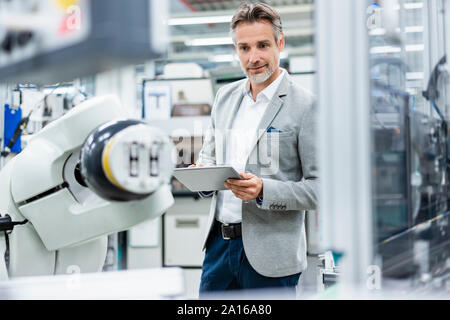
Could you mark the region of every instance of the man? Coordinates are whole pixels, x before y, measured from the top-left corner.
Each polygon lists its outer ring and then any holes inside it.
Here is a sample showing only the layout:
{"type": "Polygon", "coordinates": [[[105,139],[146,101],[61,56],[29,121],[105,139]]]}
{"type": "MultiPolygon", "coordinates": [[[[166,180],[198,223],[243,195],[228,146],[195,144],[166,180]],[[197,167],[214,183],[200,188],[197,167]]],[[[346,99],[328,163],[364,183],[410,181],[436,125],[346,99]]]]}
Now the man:
{"type": "Polygon", "coordinates": [[[267,4],[242,4],[233,17],[231,24],[231,32],[242,69],[249,78],[225,86],[218,91],[211,115],[211,126],[199,155],[197,166],[230,164],[239,170],[242,180],[226,180],[225,185],[228,190],[210,193],[213,197],[211,208],[208,233],[204,245],[206,249],[201,278],[200,291],[201,296],[207,291],[283,287],[294,293],[300,275],[306,268],[306,242],[304,222],[305,210],[314,210],[316,206],[317,173],[315,151],[315,114],[313,98],[311,94],[292,82],[287,72],[279,67],[279,57],[285,43],[280,18],[277,12],[267,4]]]}

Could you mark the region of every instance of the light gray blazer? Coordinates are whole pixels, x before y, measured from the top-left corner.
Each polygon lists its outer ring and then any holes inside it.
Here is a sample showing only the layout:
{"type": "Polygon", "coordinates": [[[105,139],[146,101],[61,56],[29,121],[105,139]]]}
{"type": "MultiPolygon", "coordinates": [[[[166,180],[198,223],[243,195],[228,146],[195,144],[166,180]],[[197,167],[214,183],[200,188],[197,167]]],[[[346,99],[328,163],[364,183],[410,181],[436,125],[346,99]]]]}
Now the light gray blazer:
{"type": "MultiPolygon", "coordinates": [[[[242,203],[242,238],[246,255],[249,262],[258,273],[270,277],[281,277],[305,271],[307,264],[306,255],[305,210],[316,210],[318,184],[316,150],[316,113],[313,95],[292,81],[286,72],[276,92],[261,120],[256,138],[252,143],[250,155],[246,163],[246,171],[259,176],[263,181],[263,203],[259,206],[255,200],[242,203]]],[[[216,95],[211,115],[211,123],[198,159],[197,164],[205,164],[220,165],[224,163],[226,149],[225,132],[232,127],[233,120],[244,96],[246,78],[222,87],[216,95]]],[[[209,216],[209,226],[204,243],[204,250],[216,213],[216,192],[214,192],[209,216]]]]}

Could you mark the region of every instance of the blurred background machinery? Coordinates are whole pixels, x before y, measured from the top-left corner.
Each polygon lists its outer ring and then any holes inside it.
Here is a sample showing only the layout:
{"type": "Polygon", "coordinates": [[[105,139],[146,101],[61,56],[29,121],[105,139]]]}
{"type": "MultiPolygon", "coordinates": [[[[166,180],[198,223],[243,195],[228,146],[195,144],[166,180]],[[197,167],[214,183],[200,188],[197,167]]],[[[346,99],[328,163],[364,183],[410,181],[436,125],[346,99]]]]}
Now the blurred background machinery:
{"type": "MultiPolygon", "coordinates": [[[[364,7],[338,9],[342,12],[330,14],[347,14],[359,30],[365,25],[365,32],[359,32],[351,38],[352,45],[344,49],[326,43],[325,27],[321,27],[321,22],[332,11],[323,4],[319,9],[319,48],[350,57],[359,52],[357,60],[351,66],[326,55],[319,55],[319,90],[323,110],[321,121],[334,128],[345,126],[343,122],[332,126],[328,113],[337,101],[349,101],[341,112],[351,117],[343,121],[352,128],[327,142],[321,139],[321,151],[336,160],[331,163],[322,162],[325,186],[322,190],[326,248],[334,248],[333,253],[342,258],[339,278],[342,283],[355,285],[355,287],[369,289],[366,281],[375,267],[385,290],[408,289],[410,293],[439,292],[445,296],[450,283],[449,168],[450,161],[448,128],[450,100],[447,63],[449,24],[449,3],[445,1],[366,1],[364,7]],[[333,64],[341,63],[355,71],[349,79],[350,86],[337,84],[332,90],[324,76],[347,84],[333,64]],[[343,179],[335,179],[326,173],[338,169],[352,183],[341,186],[345,191],[339,194],[332,193],[343,179]],[[352,224],[345,235],[337,231],[336,225],[352,224]],[[353,142],[354,147],[344,147],[340,141],[353,142]],[[353,168],[342,164],[346,162],[354,164],[353,168]],[[332,151],[341,149],[339,156],[332,151]],[[337,88],[342,89],[342,94],[337,94],[337,88]]],[[[350,41],[346,29],[342,29],[337,43],[350,41]]]]}
{"type": "Polygon", "coordinates": [[[369,30],[371,85],[372,158],[374,254],[380,261],[384,278],[411,278],[417,287],[428,286],[445,291],[445,283],[449,281],[450,241],[449,209],[448,205],[450,198],[449,182],[450,162],[448,129],[450,96],[446,92],[450,84],[448,80],[448,66],[445,62],[446,48],[440,40],[449,32],[446,27],[446,1],[406,2],[399,1],[397,10],[389,17],[381,11],[386,10],[385,2],[372,4],[374,14],[381,14],[380,24],[369,30]],[[437,42],[430,39],[432,30],[437,32],[437,42]]]}
{"type": "MultiPolygon", "coordinates": [[[[89,118],[89,112],[96,108],[76,108],[79,104],[96,96],[112,93],[121,97],[126,109],[116,101],[108,106],[103,103],[103,118],[131,116],[134,105],[121,96],[121,85],[111,86],[110,81],[125,82],[123,74],[127,72],[126,68],[133,68],[165,53],[167,49],[167,25],[168,6],[166,2],[142,0],[135,1],[131,7],[127,1],[93,1],[87,0],[49,1],[0,1],[0,59],[1,143],[1,167],[7,163],[3,176],[18,175],[33,167],[33,162],[28,163],[29,168],[21,166],[32,150],[28,145],[38,145],[42,139],[72,141],[77,140],[82,130],[64,131],[77,122],[70,119],[79,117],[80,110],[84,111],[85,121],[78,122],[80,129],[88,127],[88,123],[96,117],[93,112],[89,118]],[[115,112],[119,107],[123,109],[122,113],[115,112]],[[102,77],[102,72],[111,74],[102,77]],[[114,70],[121,70],[113,76],[114,70]],[[62,130],[59,135],[56,129],[62,130]]],[[[24,233],[9,231],[5,236],[7,249],[5,256],[10,276],[53,273],[42,269],[27,270],[27,265],[20,257],[27,246],[26,241],[19,241],[25,246],[15,246],[15,239],[24,233]]],[[[99,262],[105,270],[126,269],[126,232],[114,233],[121,230],[112,230],[107,245],[105,241],[106,258],[99,262]]],[[[48,232],[40,228],[37,220],[33,222],[40,237],[44,240],[48,232]]],[[[34,204],[50,200],[53,189],[45,193],[34,204]]],[[[52,232],[63,241],[66,236],[55,224],[52,232]]],[[[46,248],[50,250],[41,262],[48,258],[54,250],[46,243],[46,248]]],[[[25,178],[25,188],[33,195],[32,184],[27,184],[25,178]]],[[[52,262],[55,267],[59,264],[62,268],[59,273],[65,273],[64,264],[52,262]]],[[[156,197],[168,205],[173,200],[168,188],[171,201],[156,197]]],[[[153,209],[147,205],[145,211],[149,214],[153,209]]],[[[97,260],[105,257],[103,252],[98,255],[97,260]]],[[[2,201],[8,198],[10,192],[6,192],[2,201]]],[[[131,92],[136,92],[131,79],[131,92]]],[[[99,100],[93,100],[87,104],[96,104],[99,100]]],[[[61,204],[55,199],[54,208],[61,204]]],[[[98,268],[87,268],[83,271],[91,271],[98,268]]],[[[84,171],[85,178],[76,181],[89,180],[84,171]]],[[[87,187],[80,181],[81,189],[87,187]]],[[[132,224],[121,229],[129,229],[132,224]]],[[[39,240],[29,238],[39,244],[39,240]]],[[[127,211],[122,208],[122,215],[127,211]]],[[[136,215],[136,210],[129,218],[136,215]]],[[[104,228],[98,225],[98,230],[104,228]]]]}

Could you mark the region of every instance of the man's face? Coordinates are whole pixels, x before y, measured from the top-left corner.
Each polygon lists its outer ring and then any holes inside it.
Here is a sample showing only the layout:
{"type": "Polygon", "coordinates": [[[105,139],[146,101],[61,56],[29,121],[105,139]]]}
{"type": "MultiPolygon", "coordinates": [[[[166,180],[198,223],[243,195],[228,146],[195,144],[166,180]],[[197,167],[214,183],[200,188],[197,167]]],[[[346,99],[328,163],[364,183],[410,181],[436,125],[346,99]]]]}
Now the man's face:
{"type": "Polygon", "coordinates": [[[235,29],[235,42],[241,67],[244,72],[252,82],[259,83],[264,83],[272,76],[279,66],[279,56],[284,47],[284,39],[283,35],[277,44],[276,42],[272,26],[269,22],[263,20],[253,23],[239,23],[235,29]]]}

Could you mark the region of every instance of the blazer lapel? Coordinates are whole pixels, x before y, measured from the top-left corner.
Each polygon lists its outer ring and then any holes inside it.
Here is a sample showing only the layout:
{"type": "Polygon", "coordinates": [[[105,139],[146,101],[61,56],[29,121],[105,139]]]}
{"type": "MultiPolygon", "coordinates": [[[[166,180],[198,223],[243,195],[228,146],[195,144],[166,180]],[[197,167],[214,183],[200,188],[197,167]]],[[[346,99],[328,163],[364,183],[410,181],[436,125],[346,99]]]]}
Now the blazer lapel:
{"type": "Polygon", "coordinates": [[[287,74],[285,74],[281,82],[277,91],[273,97],[262,118],[260,122],[254,139],[251,145],[249,156],[250,156],[257,143],[261,137],[267,130],[282,106],[284,102],[282,98],[287,94],[288,88],[289,79],[287,74]]]}

